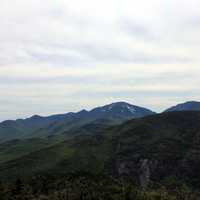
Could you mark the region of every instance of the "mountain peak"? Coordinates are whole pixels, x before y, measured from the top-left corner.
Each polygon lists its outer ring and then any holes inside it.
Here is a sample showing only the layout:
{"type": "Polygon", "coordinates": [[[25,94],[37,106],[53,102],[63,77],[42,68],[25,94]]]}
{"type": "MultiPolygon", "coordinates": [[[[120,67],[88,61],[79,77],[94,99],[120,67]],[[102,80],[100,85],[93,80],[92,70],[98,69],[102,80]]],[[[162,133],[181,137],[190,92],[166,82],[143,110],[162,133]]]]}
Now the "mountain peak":
{"type": "Polygon", "coordinates": [[[113,109],[117,109],[117,108],[121,109],[121,112],[128,111],[132,112],[130,113],[135,113],[136,109],[134,108],[137,107],[126,102],[114,102],[116,103],[112,103],[108,105],[104,106],[104,109],[113,110],[113,109]]]}
{"type": "Polygon", "coordinates": [[[116,102],[103,106],[95,108],[90,112],[94,114],[95,115],[100,115],[102,118],[107,116],[111,116],[112,118],[116,118],[131,119],[141,117],[155,113],[150,110],[148,110],[148,109],[133,105],[129,103],[121,101],[122,102],[116,102]]]}
{"type": "Polygon", "coordinates": [[[87,114],[89,112],[87,110],[83,109],[82,110],[76,113],[77,114],[87,114]]]}
{"type": "Polygon", "coordinates": [[[109,105],[132,105],[129,103],[124,101],[120,101],[118,102],[114,102],[109,105]]]}
{"type": "Polygon", "coordinates": [[[43,118],[42,116],[38,115],[34,115],[29,118],[30,119],[34,120],[33,119],[35,120],[43,118]]]}
{"type": "Polygon", "coordinates": [[[196,101],[186,101],[188,102],[181,103],[171,107],[164,111],[166,112],[181,111],[200,111],[200,102],[196,101]]]}

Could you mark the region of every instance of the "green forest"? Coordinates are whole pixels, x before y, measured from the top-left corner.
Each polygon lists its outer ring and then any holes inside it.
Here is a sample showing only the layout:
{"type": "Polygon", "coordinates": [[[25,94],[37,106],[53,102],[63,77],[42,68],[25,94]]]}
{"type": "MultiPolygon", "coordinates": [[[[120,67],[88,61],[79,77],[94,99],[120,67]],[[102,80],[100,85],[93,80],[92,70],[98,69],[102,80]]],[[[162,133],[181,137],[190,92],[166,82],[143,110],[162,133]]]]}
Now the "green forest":
{"type": "Polygon", "coordinates": [[[113,178],[108,176],[102,175],[96,175],[96,176],[84,173],[80,173],[76,174],[72,174],[60,177],[46,176],[36,176],[32,177],[29,181],[23,181],[19,179],[12,183],[8,184],[0,184],[0,192],[1,200],[198,200],[200,196],[200,192],[193,190],[187,186],[183,184],[174,182],[169,184],[163,185],[156,185],[145,188],[138,187],[133,181],[128,179],[128,177],[120,178],[113,178]]]}

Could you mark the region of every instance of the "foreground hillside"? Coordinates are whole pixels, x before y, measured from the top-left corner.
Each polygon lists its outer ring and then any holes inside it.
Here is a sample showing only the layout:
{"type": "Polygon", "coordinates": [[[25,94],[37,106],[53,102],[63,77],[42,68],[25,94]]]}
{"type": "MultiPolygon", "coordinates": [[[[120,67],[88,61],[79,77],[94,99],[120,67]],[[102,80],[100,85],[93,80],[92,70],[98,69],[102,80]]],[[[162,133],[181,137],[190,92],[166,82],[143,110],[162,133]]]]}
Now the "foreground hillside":
{"type": "Polygon", "coordinates": [[[48,146],[17,158],[6,161],[1,161],[0,168],[0,180],[12,180],[18,177],[27,179],[32,176],[38,174],[49,174],[59,176],[65,174],[81,172],[86,172],[92,174],[106,174],[115,177],[128,177],[136,183],[144,187],[157,184],[176,184],[180,182],[195,188],[199,188],[200,184],[200,175],[199,171],[200,159],[200,112],[171,112],[128,121],[121,125],[103,128],[91,134],[91,128],[89,125],[90,131],[87,136],[87,126],[85,127],[84,134],[59,142],[54,145],[48,146]]]}
{"type": "Polygon", "coordinates": [[[171,187],[172,188],[157,185],[155,188],[142,189],[137,187],[130,179],[118,179],[107,176],[98,175],[84,174],[78,173],[80,174],[70,174],[66,176],[62,176],[57,177],[53,176],[35,176],[27,182],[22,181],[19,179],[14,183],[6,185],[7,184],[0,184],[0,190],[1,200],[199,200],[200,192],[191,189],[184,185],[180,185],[171,187]]]}

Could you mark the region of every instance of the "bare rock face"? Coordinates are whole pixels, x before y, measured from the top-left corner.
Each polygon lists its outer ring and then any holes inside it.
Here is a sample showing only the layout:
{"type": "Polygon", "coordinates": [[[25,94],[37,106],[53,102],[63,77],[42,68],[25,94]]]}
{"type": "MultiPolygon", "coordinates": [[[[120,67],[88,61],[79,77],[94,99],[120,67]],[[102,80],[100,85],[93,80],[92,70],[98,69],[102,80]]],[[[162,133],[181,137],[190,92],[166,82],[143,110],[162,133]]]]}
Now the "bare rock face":
{"type": "Polygon", "coordinates": [[[140,163],[139,176],[139,180],[141,187],[145,188],[146,187],[148,186],[151,180],[152,174],[155,173],[155,170],[158,165],[158,161],[154,160],[153,162],[153,160],[145,159],[141,159],[139,163],[140,163]]]}
{"type": "Polygon", "coordinates": [[[141,187],[144,188],[148,186],[151,180],[151,177],[154,172],[157,165],[157,161],[153,161],[148,159],[140,159],[139,161],[123,160],[118,160],[117,163],[117,167],[118,175],[121,176],[127,176],[131,177],[138,182],[141,187]]]}
{"type": "Polygon", "coordinates": [[[151,172],[150,169],[150,164],[151,164],[149,160],[148,159],[144,159],[139,162],[141,163],[140,166],[139,172],[140,170],[139,177],[140,185],[143,187],[147,187],[150,181],[151,172]]]}

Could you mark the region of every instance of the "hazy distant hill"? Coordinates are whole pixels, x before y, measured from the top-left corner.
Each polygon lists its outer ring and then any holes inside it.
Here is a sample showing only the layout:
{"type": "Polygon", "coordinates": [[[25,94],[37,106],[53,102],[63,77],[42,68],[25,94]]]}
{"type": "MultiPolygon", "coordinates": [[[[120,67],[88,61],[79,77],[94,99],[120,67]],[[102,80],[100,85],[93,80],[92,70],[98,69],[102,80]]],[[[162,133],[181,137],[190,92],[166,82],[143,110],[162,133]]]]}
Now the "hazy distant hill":
{"type": "Polygon", "coordinates": [[[83,134],[71,139],[61,141],[53,145],[39,149],[26,155],[4,162],[0,163],[0,178],[5,179],[12,179],[17,176],[22,177],[28,177],[34,174],[40,173],[60,174],[83,171],[96,174],[103,173],[119,176],[125,175],[144,186],[152,182],[166,183],[169,182],[180,181],[196,187],[200,187],[200,174],[199,170],[200,162],[200,112],[191,112],[172,112],[154,115],[138,119],[131,120],[120,125],[108,127],[105,128],[103,125],[97,129],[93,125],[85,127],[84,132],[90,134],[83,134]],[[90,133],[93,128],[93,134],[90,133]]]}
{"type": "Polygon", "coordinates": [[[106,119],[112,121],[113,124],[120,123],[129,119],[137,118],[146,116],[155,113],[150,110],[123,102],[119,102],[101,107],[96,108],[90,111],[83,110],[79,112],[75,113],[70,113],[45,117],[43,117],[36,115],[26,119],[21,119],[14,121],[11,120],[0,123],[0,142],[12,139],[17,139],[31,137],[45,137],[51,135],[58,135],[65,131],[76,128],[80,127],[83,125],[98,119],[106,119]]]}
{"type": "Polygon", "coordinates": [[[188,102],[184,102],[186,103],[179,104],[170,108],[165,111],[165,112],[180,111],[200,111],[200,102],[194,101],[190,101],[188,102]]]}

